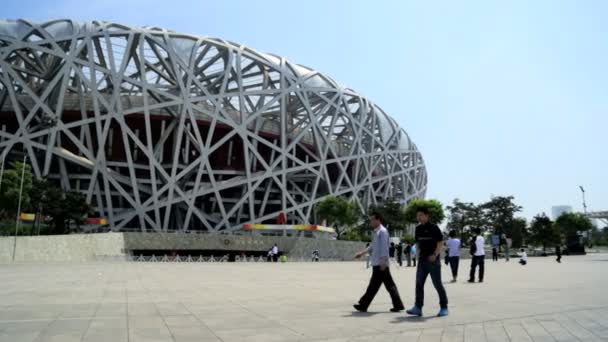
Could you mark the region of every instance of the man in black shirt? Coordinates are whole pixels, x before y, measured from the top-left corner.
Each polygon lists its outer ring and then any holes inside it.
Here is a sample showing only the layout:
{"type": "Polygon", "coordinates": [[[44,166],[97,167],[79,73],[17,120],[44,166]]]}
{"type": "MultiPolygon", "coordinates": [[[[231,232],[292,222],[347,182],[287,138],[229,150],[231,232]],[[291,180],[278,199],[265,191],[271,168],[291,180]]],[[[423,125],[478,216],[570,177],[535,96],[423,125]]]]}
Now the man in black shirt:
{"type": "Polygon", "coordinates": [[[415,238],[419,259],[416,276],[416,293],[415,306],[405,312],[411,315],[422,316],[422,310],[424,299],[424,285],[429,274],[435,288],[438,293],[441,308],[437,316],[448,316],[448,298],[441,279],[441,268],[440,253],[443,246],[443,236],[438,226],[429,222],[429,212],[427,208],[422,207],[417,210],[417,218],[420,224],[416,227],[415,234],[415,238]]]}

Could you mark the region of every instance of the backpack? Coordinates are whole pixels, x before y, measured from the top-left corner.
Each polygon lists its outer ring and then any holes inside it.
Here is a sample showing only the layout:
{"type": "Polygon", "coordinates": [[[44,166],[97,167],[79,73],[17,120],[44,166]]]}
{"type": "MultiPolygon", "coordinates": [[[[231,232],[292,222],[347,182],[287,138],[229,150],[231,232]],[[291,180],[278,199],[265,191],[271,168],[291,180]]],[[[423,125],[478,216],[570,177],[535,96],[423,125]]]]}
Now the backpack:
{"type": "Polygon", "coordinates": [[[476,236],[472,238],[470,246],[470,253],[473,257],[477,251],[476,240],[477,236],[476,236]]]}

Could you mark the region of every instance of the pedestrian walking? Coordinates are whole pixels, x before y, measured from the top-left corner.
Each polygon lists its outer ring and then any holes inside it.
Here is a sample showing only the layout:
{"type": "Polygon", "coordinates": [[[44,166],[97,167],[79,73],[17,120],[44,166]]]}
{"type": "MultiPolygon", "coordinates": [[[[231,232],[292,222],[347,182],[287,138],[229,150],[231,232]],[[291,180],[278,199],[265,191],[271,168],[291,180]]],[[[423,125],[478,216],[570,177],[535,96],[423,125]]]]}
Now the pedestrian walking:
{"type": "Polygon", "coordinates": [[[512,243],[512,239],[510,238],[505,234],[503,234],[503,235],[505,242],[505,248],[504,252],[505,256],[505,261],[508,262],[510,257],[510,250],[512,243]]]}
{"type": "Polygon", "coordinates": [[[403,263],[403,248],[404,250],[403,244],[401,241],[396,247],[396,251],[395,249],[398,265],[401,267],[403,263]]]}
{"type": "Polygon", "coordinates": [[[457,280],[458,271],[461,245],[461,241],[456,237],[456,233],[453,229],[449,234],[449,238],[446,244],[448,252],[448,262],[450,266],[453,278],[451,283],[455,283],[457,280]]]}
{"type": "Polygon", "coordinates": [[[407,263],[406,267],[411,267],[412,265],[411,251],[412,247],[410,243],[408,242],[407,242],[405,247],[404,252],[406,259],[407,263]]]}
{"type": "Polygon", "coordinates": [[[556,261],[559,263],[561,263],[562,253],[561,248],[558,244],[555,249],[556,257],[556,261]]]}
{"type": "Polygon", "coordinates": [[[429,213],[428,209],[424,207],[417,208],[417,217],[419,224],[415,230],[415,240],[418,247],[418,254],[419,260],[416,273],[415,305],[406,311],[409,315],[422,316],[422,310],[424,302],[424,286],[427,278],[429,274],[439,297],[440,310],[436,316],[448,316],[448,299],[447,294],[441,280],[441,260],[440,256],[443,245],[443,236],[438,226],[429,221],[429,213]]]}
{"type": "Polygon", "coordinates": [[[411,248],[411,255],[413,266],[414,267],[418,266],[417,265],[417,248],[415,243],[414,243],[411,248]]]}
{"type": "Polygon", "coordinates": [[[479,266],[479,273],[478,278],[480,283],[483,282],[484,277],[485,259],[485,240],[483,236],[481,236],[481,231],[478,227],[473,230],[474,236],[471,242],[471,253],[472,257],[471,264],[470,276],[468,282],[474,283],[475,279],[475,275],[477,266],[479,266]]]}
{"type": "Polygon", "coordinates": [[[373,228],[373,239],[370,247],[356,254],[355,257],[358,258],[367,252],[371,252],[371,260],[373,269],[371,278],[365,294],[361,297],[358,303],[352,306],[359,312],[366,312],[368,308],[383,283],[389,293],[391,298],[393,307],[389,310],[392,312],[398,312],[403,310],[404,306],[401,299],[396,285],[391,275],[389,267],[389,234],[386,228],[382,224],[382,218],[380,214],[372,213],[369,218],[371,227],[373,228]]]}

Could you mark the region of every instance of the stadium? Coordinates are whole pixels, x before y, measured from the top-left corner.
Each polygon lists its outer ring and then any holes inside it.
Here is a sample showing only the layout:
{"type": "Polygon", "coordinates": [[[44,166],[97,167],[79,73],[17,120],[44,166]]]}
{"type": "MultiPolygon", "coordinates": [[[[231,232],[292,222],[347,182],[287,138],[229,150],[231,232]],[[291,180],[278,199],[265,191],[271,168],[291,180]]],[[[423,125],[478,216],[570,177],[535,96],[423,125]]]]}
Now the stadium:
{"type": "Polygon", "coordinates": [[[0,20],[0,155],[8,160],[14,159],[18,150],[26,153],[35,177],[54,180],[64,189],[82,192],[95,211],[114,230],[134,229],[144,231],[193,230],[211,231],[238,230],[246,224],[275,223],[280,216],[289,224],[316,223],[314,205],[328,195],[343,196],[355,200],[363,211],[369,206],[390,198],[404,202],[426,196],[427,174],[422,156],[405,131],[384,111],[366,97],[339,85],[328,76],[275,55],[259,52],[245,46],[220,39],[183,34],[156,27],[133,27],[107,22],[78,23],[67,19],[35,24],[25,20],[0,20]]]}

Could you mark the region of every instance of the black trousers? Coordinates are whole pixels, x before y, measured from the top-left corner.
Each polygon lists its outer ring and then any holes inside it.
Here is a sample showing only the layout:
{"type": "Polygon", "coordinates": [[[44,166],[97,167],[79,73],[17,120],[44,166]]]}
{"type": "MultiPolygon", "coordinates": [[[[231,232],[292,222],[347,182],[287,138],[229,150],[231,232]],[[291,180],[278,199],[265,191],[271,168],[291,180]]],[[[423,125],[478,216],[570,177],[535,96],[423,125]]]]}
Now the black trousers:
{"type": "Polygon", "coordinates": [[[483,281],[484,275],[485,260],[485,256],[483,255],[481,256],[473,256],[471,262],[471,267],[469,280],[474,280],[475,278],[475,274],[477,266],[479,266],[479,281],[483,281]]]}
{"type": "Polygon", "coordinates": [[[453,257],[448,257],[448,261],[450,266],[453,278],[456,279],[458,274],[459,260],[459,256],[451,256],[453,257]]]}
{"type": "Polygon", "coordinates": [[[359,303],[364,309],[368,308],[383,283],[391,297],[393,308],[403,309],[404,306],[399,294],[397,287],[391,275],[388,266],[384,271],[380,270],[380,266],[373,266],[373,269],[371,278],[365,294],[360,298],[359,303]]]}
{"type": "Polygon", "coordinates": [[[422,257],[419,261],[417,268],[415,294],[415,304],[418,308],[422,308],[424,303],[424,286],[427,278],[430,274],[433,285],[438,293],[440,306],[442,308],[447,308],[448,300],[446,292],[441,279],[441,260],[438,258],[433,262],[428,261],[428,257],[422,257]]]}

